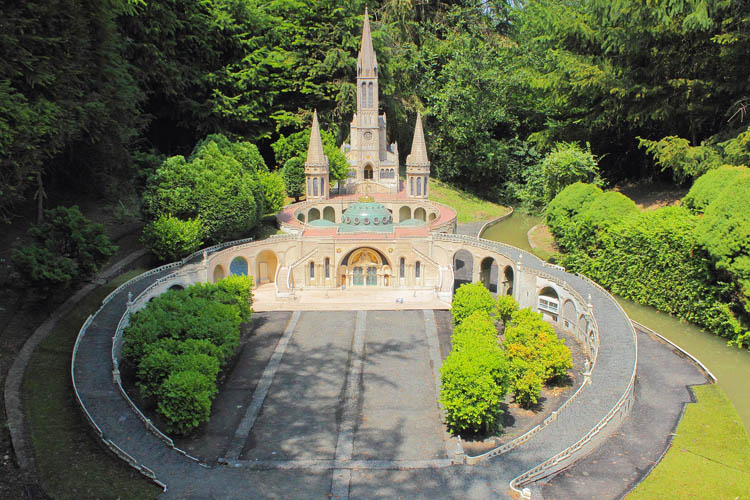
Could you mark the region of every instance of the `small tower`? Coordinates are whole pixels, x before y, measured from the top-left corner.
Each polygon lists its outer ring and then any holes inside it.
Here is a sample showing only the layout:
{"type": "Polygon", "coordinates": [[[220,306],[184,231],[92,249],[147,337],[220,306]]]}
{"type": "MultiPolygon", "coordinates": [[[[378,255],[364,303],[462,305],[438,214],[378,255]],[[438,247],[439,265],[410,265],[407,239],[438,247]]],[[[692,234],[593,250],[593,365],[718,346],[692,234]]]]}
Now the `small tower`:
{"type": "Polygon", "coordinates": [[[306,189],[306,196],[308,200],[315,199],[329,199],[329,161],[324,152],[316,109],[314,110],[313,119],[308,149],[305,165],[306,189]]]}
{"type": "Polygon", "coordinates": [[[430,171],[430,162],[428,159],[422,125],[421,118],[421,113],[418,112],[416,122],[411,152],[406,161],[406,189],[408,197],[413,198],[421,198],[426,199],[428,196],[428,183],[430,171]]]}

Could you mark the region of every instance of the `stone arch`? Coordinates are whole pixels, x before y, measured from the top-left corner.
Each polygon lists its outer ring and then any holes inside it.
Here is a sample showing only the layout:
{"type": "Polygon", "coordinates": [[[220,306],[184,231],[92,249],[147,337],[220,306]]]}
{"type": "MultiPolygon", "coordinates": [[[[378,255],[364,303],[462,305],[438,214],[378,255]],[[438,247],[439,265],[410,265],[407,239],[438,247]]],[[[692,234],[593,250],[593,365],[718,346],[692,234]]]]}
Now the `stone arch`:
{"type": "Polygon", "coordinates": [[[575,305],[573,301],[569,299],[564,301],[562,309],[563,315],[564,324],[566,328],[571,328],[575,326],[576,322],[577,315],[577,311],[575,305]]]}
{"type": "Polygon", "coordinates": [[[364,166],[363,172],[364,180],[372,180],[374,172],[373,165],[369,163],[364,166]]]}
{"type": "Polygon", "coordinates": [[[312,207],[308,212],[308,218],[307,216],[308,222],[310,222],[321,219],[320,218],[320,212],[318,208],[317,208],[312,207]]]}
{"type": "Polygon", "coordinates": [[[420,207],[415,209],[414,214],[414,219],[418,219],[424,221],[426,221],[426,211],[424,208],[420,207]]]}
{"type": "Polygon", "coordinates": [[[230,275],[241,275],[248,276],[248,262],[244,257],[238,256],[231,261],[230,266],[230,275]]]}
{"type": "Polygon", "coordinates": [[[559,295],[555,288],[551,286],[546,286],[539,291],[537,304],[539,312],[540,312],[547,318],[549,318],[556,322],[558,318],[560,310],[560,303],[559,295]]]}
{"type": "Polygon", "coordinates": [[[433,212],[432,211],[429,215],[428,220],[431,222],[437,219],[437,213],[433,212]]]}
{"type": "Polygon", "coordinates": [[[260,252],[255,259],[256,263],[256,284],[260,285],[274,281],[277,267],[278,265],[278,259],[276,255],[272,250],[267,249],[260,252]]]}
{"type": "Polygon", "coordinates": [[[578,328],[581,332],[585,333],[587,329],[587,322],[584,314],[580,314],[578,318],[578,320],[577,324],[578,328]]]}
{"type": "Polygon", "coordinates": [[[213,283],[215,283],[221,280],[225,277],[226,277],[226,273],[224,269],[221,265],[217,265],[214,267],[213,274],[213,283]]]}
{"type": "Polygon", "coordinates": [[[454,290],[460,286],[467,283],[471,283],[473,278],[473,256],[468,250],[460,249],[454,254],[452,259],[454,271],[454,290]]]}
{"type": "Polygon", "coordinates": [[[498,280],[498,265],[494,258],[490,257],[485,257],[480,264],[480,280],[489,291],[493,293],[497,293],[498,287],[497,288],[498,280]]]}
{"type": "Polygon", "coordinates": [[[402,222],[411,218],[411,208],[408,206],[401,206],[399,210],[399,222],[402,222]]]}
{"type": "Polygon", "coordinates": [[[305,214],[303,213],[299,213],[297,216],[297,218],[300,222],[305,223],[305,214]]]}
{"type": "Polygon", "coordinates": [[[504,294],[509,295],[513,295],[514,277],[514,273],[513,268],[510,264],[504,267],[503,273],[502,290],[504,294]]]}
{"type": "Polygon", "coordinates": [[[184,290],[184,286],[180,284],[175,284],[171,286],[170,286],[168,290],[176,290],[174,291],[184,290]]]}
{"type": "Polygon", "coordinates": [[[335,223],[335,209],[331,206],[326,206],[323,211],[323,219],[330,221],[335,223]]]}

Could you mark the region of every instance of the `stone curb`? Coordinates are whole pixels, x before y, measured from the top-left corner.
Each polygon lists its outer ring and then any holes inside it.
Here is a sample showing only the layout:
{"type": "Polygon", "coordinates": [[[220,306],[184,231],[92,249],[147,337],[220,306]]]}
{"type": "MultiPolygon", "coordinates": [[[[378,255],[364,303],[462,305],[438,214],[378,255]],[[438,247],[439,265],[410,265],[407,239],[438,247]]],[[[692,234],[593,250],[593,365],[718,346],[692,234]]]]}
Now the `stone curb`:
{"type": "Polygon", "coordinates": [[[149,252],[144,249],[140,249],[128,255],[108,268],[102,271],[90,282],[70,297],[43,322],[26,341],[14,360],[6,376],[4,392],[6,415],[12,444],[18,465],[24,471],[35,471],[35,463],[32,446],[27,439],[25,432],[25,418],[23,408],[23,381],[27,366],[38,345],[49,336],[58,321],[71,312],[78,303],[87,295],[99,286],[120,273],[123,268],[149,252]]]}

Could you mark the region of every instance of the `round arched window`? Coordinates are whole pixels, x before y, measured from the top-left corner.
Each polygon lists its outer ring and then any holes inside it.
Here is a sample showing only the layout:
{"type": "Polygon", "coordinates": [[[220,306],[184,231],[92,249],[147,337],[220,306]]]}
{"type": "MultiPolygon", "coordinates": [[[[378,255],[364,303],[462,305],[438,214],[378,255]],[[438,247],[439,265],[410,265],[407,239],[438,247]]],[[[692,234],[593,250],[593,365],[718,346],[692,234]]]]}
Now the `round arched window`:
{"type": "Polygon", "coordinates": [[[370,221],[369,218],[365,218],[364,220],[364,224],[367,225],[371,222],[370,221]]]}
{"type": "Polygon", "coordinates": [[[373,222],[375,225],[379,224],[379,219],[378,217],[374,217],[373,222]]]}

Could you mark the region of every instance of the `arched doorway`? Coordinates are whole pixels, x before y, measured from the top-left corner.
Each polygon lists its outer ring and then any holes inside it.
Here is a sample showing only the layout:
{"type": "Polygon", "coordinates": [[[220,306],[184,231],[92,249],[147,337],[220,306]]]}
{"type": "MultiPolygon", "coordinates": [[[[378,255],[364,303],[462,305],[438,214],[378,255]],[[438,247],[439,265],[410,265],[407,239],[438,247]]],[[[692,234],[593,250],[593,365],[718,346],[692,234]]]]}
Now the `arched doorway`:
{"type": "Polygon", "coordinates": [[[402,222],[411,218],[411,210],[409,206],[402,206],[399,210],[399,222],[402,222]]]}
{"type": "Polygon", "coordinates": [[[569,299],[564,302],[563,307],[563,314],[564,326],[566,329],[570,329],[574,328],[576,324],[577,312],[575,305],[572,300],[569,299]]]}
{"type": "Polygon", "coordinates": [[[414,211],[414,219],[417,219],[422,221],[426,221],[426,211],[424,208],[420,207],[414,211]]]}
{"type": "Polygon", "coordinates": [[[248,276],[248,263],[246,259],[242,257],[235,257],[232,261],[230,265],[230,275],[241,275],[248,276]]]}
{"type": "Polygon", "coordinates": [[[274,280],[278,263],[277,255],[272,250],[263,250],[256,258],[256,277],[257,285],[260,285],[271,282],[274,280]]]}
{"type": "Polygon", "coordinates": [[[214,268],[213,275],[213,283],[215,283],[223,279],[226,275],[224,268],[220,265],[218,265],[214,268]]]}
{"type": "Polygon", "coordinates": [[[364,179],[367,180],[372,180],[373,178],[373,168],[371,164],[367,164],[364,168],[364,179]]]}
{"type": "Polygon", "coordinates": [[[542,313],[545,318],[554,322],[557,322],[560,309],[559,296],[555,289],[551,286],[547,286],[540,290],[538,297],[538,309],[540,313],[542,313]]]}
{"type": "Polygon", "coordinates": [[[330,221],[335,223],[335,211],[333,207],[329,206],[328,206],[324,208],[323,213],[323,219],[330,221]]]}
{"type": "Polygon", "coordinates": [[[308,215],[308,222],[311,222],[320,219],[320,213],[319,209],[315,208],[313,208],[309,210],[308,215]]]}
{"type": "Polygon", "coordinates": [[[509,295],[513,295],[514,275],[513,269],[511,265],[504,267],[503,275],[502,290],[504,294],[509,295]]]}
{"type": "Polygon", "coordinates": [[[340,269],[345,270],[347,282],[354,287],[360,287],[379,286],[383,284],[382,280],[386,270],[389,272],[390,268],[388,260],[382,253],[375,249],[367,247],[362,247],[351,251],[343,258],[340,264],[340,269]]]}
{"type": "Polygon", "coordinates": [[[492,257],[487,257],[481,261],[480,272],[480,280],[491,293],[497,293],[498,273],[498,265],[492,257]]]}
{"type": "Polygon", "coordinates": [[[433,212],[429,214],[429,220],[430,222],[434,221],[437,217],[437,214],[433,212]]]}
{"type": "Polygon", "coordinates": [[[179,284],[175,284],[175,285],[170,286],[168,290],[173,291],[173,290],[176,291],[184,290],[184,288],[183,286],[179,284]]]}
{"type": "Polygon", "coordinates": [[[297,215],[297,219],[301,222],[304,223],[305,221],[305,215],[302,213],[301,213],[297,215]]]}
{"type": "Polygon", "coordinates": [[[462,249],[455,253],[453,257],[454,279],[454,291],[459,287],[464,284],[472,282],[473,272],[473,256],[469,251],[462,249]]]}

